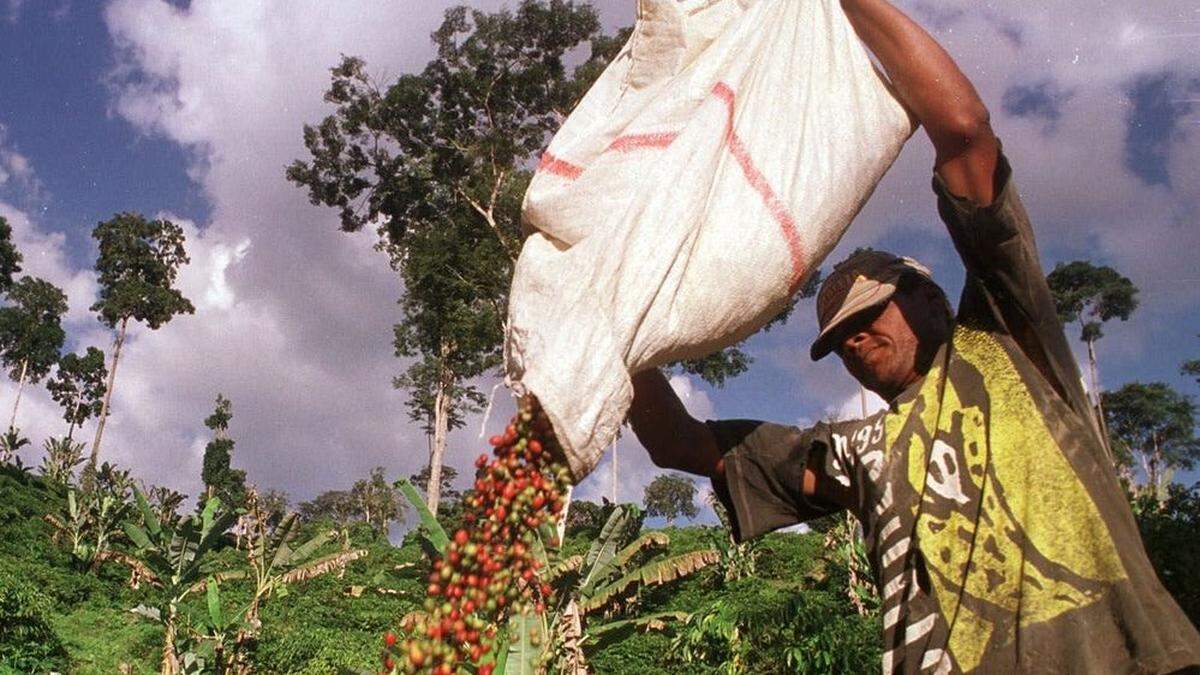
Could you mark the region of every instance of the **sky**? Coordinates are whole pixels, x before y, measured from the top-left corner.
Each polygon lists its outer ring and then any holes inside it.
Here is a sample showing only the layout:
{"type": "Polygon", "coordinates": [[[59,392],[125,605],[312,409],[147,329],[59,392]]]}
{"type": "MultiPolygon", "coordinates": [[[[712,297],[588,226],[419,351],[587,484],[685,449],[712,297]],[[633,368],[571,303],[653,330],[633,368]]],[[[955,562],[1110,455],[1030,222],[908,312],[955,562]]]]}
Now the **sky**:
{"type": "MultiPolygon", "coordinates": [[[[438,0],[325,2],[292,0],[0,0],[0,213],[11,224],[28,273],[55,282],[69,294],[68,349],[108,348],[113,337],[88,309],[97,296],[91,228],[122,210],[169,218],[184,227],[190,259],[179,285],[197,308],[156,331],[134,325],[123,351],[102,453],[148,482],[196,495],[208,431],[202,423],[219,391],[233,400],[234,462],[257,486],[287,490],[295,504],[328,489],[344,489],[379,465],[392,477],[416,473],[427,460],[427,438],[405,415],[404,397],[390,382],[406,365],[394,357],[390,337],[402,288],[369,234],[339,233],[336,212],[309,204],[305,192],[284,180],[284,166],[306,156],[300,129],[331,112],[321,97],[340,54],[361,56],[380,82],[420,68],[433,56],[429,37],[449,3],[438,0]]],[[[1149,0],[1144,3],[904,0],[898,4],[925,25],[959,62],[985,99],[1037,233],[1044,267],[1080,258],[1114,266],[1140,287],[1141,306],[1131,321],[1109,323],[1098,347],[1103,384],[1162,380],[1195,397],[1200,387],[1178,373],[1180,361],[1200,357],[1200,226],[1200,6],[1192,0],[1149,0]]],[[[719,389],[682,375],[671,382],[699,418],[749,417],[796,424],[859,413],[858,388],[832,359],[812,364],[806,352],[816,328],[812,301],[802,301],[787,325],[750,339],[751,371],[719,389]]],[[[909,254],[927,262],[953,296],[962,285],[962,268],[937,217],[929,182],[933,150],[918,131],[829,260],[838,260],[862,244],[909,254]]],[[[39,462],[43,438],[64,433],[61,412],[39,384],[25,389],[17,423],[34,442],[22,454],[27,463],[39,462]]],[[[496,430],[514,405],[501,387],[487,423],[479,416],[451,435],[447,461],[465,474],[483,446],[481,426],[496,430]]],[[[658,471],[628,432],[618,443],[618,499],[636,501],[658,471]]],[[[609,31],[634,21],[634,0],[595,1],[609,31]]],[[[585,499],[613,493],[608,459],[576,491],[585,499]]],[[[17,385],[0,382],[0,411],[11,408],[17,385]]],[[[468,3],[492,11],[503,2],[468,3]]]]}

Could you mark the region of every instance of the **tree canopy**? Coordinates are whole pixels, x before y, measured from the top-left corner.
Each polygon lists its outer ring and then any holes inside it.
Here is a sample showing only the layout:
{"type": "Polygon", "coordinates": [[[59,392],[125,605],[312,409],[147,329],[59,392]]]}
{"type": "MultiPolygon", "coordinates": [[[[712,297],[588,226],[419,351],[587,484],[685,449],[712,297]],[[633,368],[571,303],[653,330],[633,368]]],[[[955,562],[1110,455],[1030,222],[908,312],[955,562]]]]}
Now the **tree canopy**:
{"type": "Polygon", "coordinates": [[[99,255],[96,265],[100,287],[99,299],[92,307],[103,323],[111,328],[130,318],[142,322],[155,330],[178,314],[195,312],[192,303],[173,287],[180,267],[190,261],[186,253],[182,228],[168,220],[149,220],[137,213],[121,213],[95,227],[92,236],[99,244],[99,255]]]}
{"type": "Polygon", "coordinates": [[[1166,472],[1177,468],[1191,469],[1200,458],[1200,440],[1195,437],[1195,406],[1191,399],[1162,382],[1141,383],[1132,381],[1115,391],[1105,393],[1103,399],[1110,432],[1121,448],[1141,461],[1149,487],[1160,492],[1168,478],[1166,472]]]}
{"type": "Polygon", "coordinates": [[[214,438],[206,445],[203,460],[201,477],[207,491],[199,500],[198,505],[201,509],[209,496],[218,496],[227,507],[236,508],[244,503],[246,495],[245,471],[232,468],[231,463],[233,450],[235,443],[228,435],[228,426],[232,418],[231,400],[218,393],[213,413],[205,419],[204,425],[214,432],[214,438]]]}
{"type": "Polygon", "coordinates": [[[82,356],[74,353],[65,354],[59,360],[55,374],[46,385],[54,401],[62,407],[64,420],[69,424],[72,430],[90,418],[100,414],[106,387],[107,370],[103,352],[95,347],[88,347],[82,356]]]}
{"type": "Polygon", "coordinates": [[[46,280],[26,276],[14,283],[7,293],[7,305],[0,308],[0,359],[14,381],[22,377],[22,371],[32,383],[41,380],[58,360],[66,335],[60,323],[69,306],[64,292],[46,280]]]}
{"type": "Polygon", "coordinates": [[[1138,305],[1138,290],[1133,282],[1111,267],[1093,264],[1087,261],[1075,261],[1057,265],[1046,277],[1052,293],[1060,319],[1065,323],[1078,322],[1081,329],[1080,339],[1085,342],[1094,342],[1103,336],[1102,324],[1112,319],[1127,320],[1138,305]]]}
{"type": "Polygon", "coordinates": [[[11,226],[4,217],[0,215],[0,291],[6,291],[12,286],[15,275],[21,272],[23,257],[12,240],[12,230],[11,226]]]}
{"type": "Polygon", "coordinates": [[[699,512],[695,502],[697,489],[692,479],[678,474],[662,474],[654,479],[644,490],[644,503],[647,515],[654,517],[665,517],[669,526],[677,517],[694,518],[699,512]]]}
{"type": "Polygon", "coordinates": [[[432,435],[428,503],[435,510],[440,497],[438,476],[447,432],[461,425],[465,414],[477,410],[484,399],[470,381],[499,367],[509,284],[520,241],[520,204],[534,160],[584,89],[572,72],[599,73],[595,60],[606,62],[616,48],[600,37],[598,16],[590,6],[557,0],[524,0],[514,9],[490,13],[457,6],[446,11],[442,24],[432,35],[437,56],[419,73],[407,74],[384,86],[373,81],[363,60],[346,56],[334,69],[325,100],[337,106],[334,113],[302,133],[311,159],[294,161],[287,169],[287,179],[307,189],[312,203],[338,209],[342,229],[353,233],[371,224],[380,236],[379,244],[405,285],[400,318],[393,337],[397,356],[413,361],[393,383],[408,392],[408,413],[432,435]],[[565,65],[566,56],[592,39],[592,55],[573,72],[565,65]]]}

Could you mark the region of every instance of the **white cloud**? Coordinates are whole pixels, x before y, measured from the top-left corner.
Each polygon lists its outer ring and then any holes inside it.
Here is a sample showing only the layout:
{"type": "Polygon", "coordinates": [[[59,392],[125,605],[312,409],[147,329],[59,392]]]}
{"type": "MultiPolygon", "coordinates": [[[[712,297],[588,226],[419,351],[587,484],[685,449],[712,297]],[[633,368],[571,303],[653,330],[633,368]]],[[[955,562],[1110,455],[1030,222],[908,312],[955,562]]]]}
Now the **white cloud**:
{"type": "MultiPolygon", "coordinates": [[[[218,390],[234,399],[235,463],[248,469],[252,480],[289,489],[299,498],[349,482],[379,463],[395,473],[414,473],[425,460],[426,439],[406,418],[402,394],[390,388],[391,375],[401,370],[389,343],[400,286],[367,235],[353,237],[338,233],[335,213],[308,205],[305,193],[283,180],[283,166],[304,154],[299,129],[329,113],[320,96],[341,53],[361,55],[382,80],[420,66],[429,58],[428,36],[448,2],[397,3],[380,0],[346,5],[323,2],[193,0],[185,10],[159,0],[114,0],[104,15],[120,54],[113,78],[113,112],[148,134],[161,136],[191,151],[190,175],[201,185],[213,208],[210,222],[185,224],[192,261],[180,285],[197,306],[197,315],[180,317],[156,332],[135,326],[123,356],[105,453],[154,480],[194,494],[206,431],[200,424],[218,390]]],[[[1169,158],[1175,190],[1145,186],[1123,166],[1128,81],[1140,74],[1168,69],[1199,73],[1200,50],[1183,49],[1179,17],[1195,19],[1188,2],[1168,0],[1128,9],[1021,1],[999,8],[958,0],[939,3],[936,31],[989,101],[1045,252],[1110,259],[1144,289],[1144,314],[1167,321],[1194,312],[1200,297],[1191,278],[1200,229],[1194,227],[1200,184],[1194,181],[1200,138],[1195,124],[1182,131],[1169,158]],[[999,104],[1009,86],[1046,80],[1072,92],[1050,134],[1042,121],[1003,114],[999,104]]],[[[924,237],[938,230],[928,183],[932,159],[927,140],[916,138],[846,238],[845,247],[880,241],[899,232],[924,237]]],[[[12,222],[30,271],[68,288],[72,301],[70,318],[82,343],[107,346],[110,336],[87,313],[96,291],[94,276],[67,263],[61,235],[44,233],[19,209],[0,203],[0,212],[12,222]]],[[[811,332],[811,312],[777,335],[791,339],[787,353],[759,353],[759,367],[787,368],[806,388],[839,402],[836,412],[857,414],[857,395],[835,364],[809,365],[801,347],[811,332]]],[[[630,434],[620,440],[621,499],[641,502],[641,488],[659,472],[630,434]]],[[[58,412],[36,387],[23,404],[25,428],[52,428],[58,412]]],[[[697,418],[716,416],[709,394],[685,377],[671,383],[697,418]]],[[[475,426],[452,435],[449,462],[464,470],[479,449],[475,426]]],[[[0,154],[0,188],[32,173],[22,154],[0,154]]],[[[1137,349],[1142,331],[1123,325],[1112,332],[1113,353],[1137,349]]],[[[607,25],[625,23],[632,16],[632,1],[601,1],[607,25]]],[[[945,263],[954,257],[940,232],[916,253],[945,263]]],[[[579,490],[596,498],[608,492],[604,465],[579,490]]],[[[512,412],[511,401],[500,395],[490,426],[512,412]]],[[[924,3],[904,3],[927,22],[924,3]]]]}
{"type": "MultiPolygon", "coordinates": [[[[194,491],[199,471],[192,464],[205,430],[198,425],[220,390],[234,402],[235,464],[248,468],[251,481],[290,489],[299,499],[349,482],[379,463],[392,475],[414,473],[426,462],[427,444],[422,432],[407,419],[403,393],[391,389],[391,378],[404,367],[392,354],[391,338],[400,286],[383,257],[372,249],[372,235],[349,236],[339,232],[335,212],[309,205],[305,192],[283,180],[284,166],[306,155],[300,129],[331,112],[322,99],[332,68],[343,53],[364,57],[372,74],[384,81],[422,66],[432,55],[428,37],[451,2],[396,3],[379,0],[357,3],[193,0],[185,9],[157,0],[114,0],[104,14],[119,55],[111,79],[114,112],[147,134],[162,136],[191,151],[189,175],[201,185],[212,204],[211,222],[186,226],[192,262],[180,285],[197,306],[196,316],[180,317],[154,334],[139,328],[118,376],[114,450],[125,461],[159,475],[184,472],[194,491]]],[[[446,461],[464,472],[481,448],[473,425],[452,435],[446,461]]],[[[512,413],[512,403],[501,394],[491,418],[493,426],[512,413]]],[[[491,1],[479,4],[492,10],[504,3],[491,1]]]]}

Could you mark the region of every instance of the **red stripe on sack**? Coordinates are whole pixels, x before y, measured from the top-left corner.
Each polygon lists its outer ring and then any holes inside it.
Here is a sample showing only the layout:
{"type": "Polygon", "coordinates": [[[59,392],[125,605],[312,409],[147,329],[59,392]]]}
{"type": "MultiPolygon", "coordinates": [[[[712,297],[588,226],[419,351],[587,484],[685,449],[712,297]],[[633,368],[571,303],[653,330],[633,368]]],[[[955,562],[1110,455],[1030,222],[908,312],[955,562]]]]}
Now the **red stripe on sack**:
{"type": "Polygon", "coordinates": [[[783,202],[774,191],[765,177],[755,165],[744,143],[734,129],[734,109],[735,93],[725,82],[718,82],[713,88],[713,94],[725,103],[728,114],[726,130],[726,139],[731,152],[751,186],[758,192],[772,216],[780,226],[788,247],[793,268],[793,276],[790,286],[794,293],[804,276],[804,253],[797,227],[794,219],[783,202]]]}
{"type": "Polygon", "coordinates": [[[537,171],[549,173],[573,180],[579,177],[583,171],[583,168],[571,163],[556,157],[548,152],[544,152],[541,157],[537,171]]]}
{"type": "Polygon", "coordinates": [[[615,139],[607,149],[623,152],[643,148],[664,148],[669,147],[679,134],[675,132],[662,132],[660,133],[634,134],[621,136],[615,139]]]}

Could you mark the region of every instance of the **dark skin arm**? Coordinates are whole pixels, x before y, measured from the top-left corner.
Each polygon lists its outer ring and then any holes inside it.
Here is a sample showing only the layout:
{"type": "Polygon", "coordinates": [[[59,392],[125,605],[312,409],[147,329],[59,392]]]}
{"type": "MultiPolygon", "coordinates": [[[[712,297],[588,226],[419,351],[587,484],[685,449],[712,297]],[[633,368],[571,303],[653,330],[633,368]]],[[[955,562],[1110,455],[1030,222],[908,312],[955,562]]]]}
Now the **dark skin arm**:
{"type": "Polygon", "coordinates": [[[984,206],[990,204],[995,196],[994,176],[999,146],[990,126],[988,110],[972,84],[946,51],[919,25],[885,0],[842,0],[842,6],[859,37],[877,58],[891,80],[900,99],[925,129],[935,148],[935,168],[952,192],[984,206]]]}
{"type": "MultiPolygon", "coordinates": [[[[690,415],[664,375],[656,368],[633,374],[634,398],[630,408],[628,420],[639,441],[645,447],[656,466],[687,472],[712,479],[719,489],[724,489],[724,462],[715,438],[707,426],[690,415]]],[[[806,497],[817,494],[817,475],[811,470],[806,470],[803,485],[806,497]]]]}

